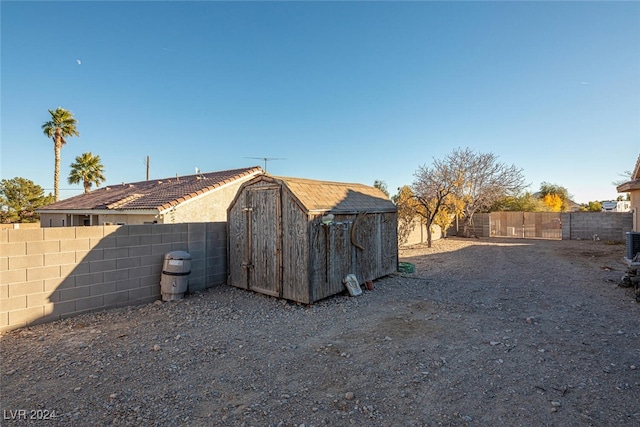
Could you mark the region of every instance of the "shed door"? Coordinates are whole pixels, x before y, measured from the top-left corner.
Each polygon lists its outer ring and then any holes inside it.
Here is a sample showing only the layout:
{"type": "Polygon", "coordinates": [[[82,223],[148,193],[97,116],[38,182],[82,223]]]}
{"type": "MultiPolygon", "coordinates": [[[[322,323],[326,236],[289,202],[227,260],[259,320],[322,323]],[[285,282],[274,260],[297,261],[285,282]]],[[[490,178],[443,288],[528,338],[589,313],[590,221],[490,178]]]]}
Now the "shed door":
{"type": "Polygon", "coordinates": [[[247,259],[250,260],[248,268],[248,289],[274,296],[281,296],[281,274],[280,270],[281,260],[281,225],[280,186],[259,186],[248,189],[247,196],[248,209],[247,233],[248,237],[247,242],[247,259]]]}

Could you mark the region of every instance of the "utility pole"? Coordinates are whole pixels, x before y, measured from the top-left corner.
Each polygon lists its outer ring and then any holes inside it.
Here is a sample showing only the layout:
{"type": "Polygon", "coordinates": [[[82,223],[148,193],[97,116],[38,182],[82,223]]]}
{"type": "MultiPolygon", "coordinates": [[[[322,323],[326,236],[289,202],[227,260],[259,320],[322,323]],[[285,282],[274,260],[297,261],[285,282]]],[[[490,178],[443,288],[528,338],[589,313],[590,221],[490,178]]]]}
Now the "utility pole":
{"type": "Polygon", "coordinates": [[[147,156],[146,159],[145,163],[146,165],[146,178],[147,182],[149,180],[150,164],[150,156],[147,156]]]}

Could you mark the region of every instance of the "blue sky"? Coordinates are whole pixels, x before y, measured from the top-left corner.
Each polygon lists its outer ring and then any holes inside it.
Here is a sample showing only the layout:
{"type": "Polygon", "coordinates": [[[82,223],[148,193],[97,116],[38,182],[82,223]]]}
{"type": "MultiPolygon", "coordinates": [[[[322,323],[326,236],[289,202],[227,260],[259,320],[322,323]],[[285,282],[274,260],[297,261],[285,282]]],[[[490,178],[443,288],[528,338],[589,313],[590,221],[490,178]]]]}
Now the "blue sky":
{"type": "Polygon", "coordinates": [[[71,162],[85,151],[101,156],[108,184],[145,180],[145,156],[150,156],[150,178],[193,174],[196,166],[205,172],[264,164],[248,157],[280,158],[267,163],[269,174],[369,184],[383,179],[393,195],[399,186],[413,183],[415,170],[461,147],[496,154],[503,163],[519,166],[532,192],[544,181],[566,187],[578,203],[618,197],[612,182],[623,179],[620,174],[633,168],[640,151],[640,3],[636,2],[139,2],[19,2],[1,1],[1,179],[20,176],[31,180],[53,193],[54,144],[42,134],[41,125],[50,118],[47,110],[60,106],[74,112],[81,137],[70,138],[62,150],[61,198],[82,193],[82,186],[66,184],[71,162]]]}

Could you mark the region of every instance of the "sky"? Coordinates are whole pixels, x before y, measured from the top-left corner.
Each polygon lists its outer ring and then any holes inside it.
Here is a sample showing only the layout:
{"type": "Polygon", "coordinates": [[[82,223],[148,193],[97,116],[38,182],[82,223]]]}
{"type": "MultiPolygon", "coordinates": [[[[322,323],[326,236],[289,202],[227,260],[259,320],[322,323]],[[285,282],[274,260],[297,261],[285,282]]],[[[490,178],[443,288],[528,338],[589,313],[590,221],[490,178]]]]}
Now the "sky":
{"type": "Polygon", "coordinates": [[[493,2],[233,1],[108,1],[0,1],[0,95],[1,179],[24,177],[53,194],[54,149],[40,127],[51,118],[48,111],[60,106],[74,113],[80,137],[71,137],[61,151],[61,199],[82,193],[82,185],[67,184],[71,163],[85,151],[101,157],[107,185],[145,180],[147,155],[151,179],[209,172],[260,165],[273,175],[369,184],[383,180],[392,196],[400,186],[413,184],[417,170],[461,148],[497,155],[500,163],[518,167],[533,193],[545,182],[565,187],[577,203],[616,199],[615,181],[625,181],[624,173],[633,169],[640,152],[640,2],[493,2]]]}

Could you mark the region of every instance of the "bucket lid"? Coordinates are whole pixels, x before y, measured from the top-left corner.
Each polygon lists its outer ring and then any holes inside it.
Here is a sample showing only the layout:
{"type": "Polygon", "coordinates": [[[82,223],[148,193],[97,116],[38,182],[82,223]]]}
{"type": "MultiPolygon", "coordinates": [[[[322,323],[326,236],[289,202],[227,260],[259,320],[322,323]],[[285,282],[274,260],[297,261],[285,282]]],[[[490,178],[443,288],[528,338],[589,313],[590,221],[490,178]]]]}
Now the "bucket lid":
{"type": "Polygon", "coordinates": [[[191,256],[188,252],[184,251],[173,251],[171,252],[170,252],[165,255],[165,259],[173,259],[190,260],[191,256]]]}

